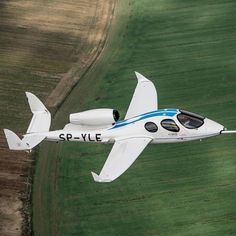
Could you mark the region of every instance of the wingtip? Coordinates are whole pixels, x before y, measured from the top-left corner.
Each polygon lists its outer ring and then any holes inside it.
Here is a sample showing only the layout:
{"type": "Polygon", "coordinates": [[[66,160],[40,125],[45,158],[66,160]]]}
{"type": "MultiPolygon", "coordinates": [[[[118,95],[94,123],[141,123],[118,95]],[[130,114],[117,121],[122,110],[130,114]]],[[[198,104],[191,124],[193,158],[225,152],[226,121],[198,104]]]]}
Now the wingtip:
{"type": "Polygon", "coordinates": [[[149,81],[146,77],[139,73],[140,72],[135,71],[136,79],[137,77],[138,82],[145,82],[149,81]]]}
{"type": "Polygon", "coordinates": [[[93,178],[95,182],[101,182],[99,177],[96,173],[92,172],[91,173],[93,178]]]}
{"type": "Polygon", "coordinates": [[[25,94],[27,98],[28,98],[33,95],[31,92],[25,91],[25,94]]]}
{"type": "Polygon", "coordinates": [[[139,72],[135,71],[133,72],[135,73],[137,80],[141,75],[139,72]]]}
{"type": "Polygon", "coordinates": [[[108,179],[104,179],[100,177],[100,176],[93,172],[91,172],[92,175],[95,182],[101,182],[99,183],[104,182],[112,182],[112,180],[108,179]]]}
{"type": "Polygon", "coordinates": [[[36,99],[34,98],[38,99],[37,98],[33,93],[26,91],[25,90],[25,94],[27,98],[29,103],[31,103],[29,102],[36,99]]]}
{"type": "Polygon", "coordinates": [[[5,133],[10,130],[5,128],[3,129],[4,133],[5,133]]]}

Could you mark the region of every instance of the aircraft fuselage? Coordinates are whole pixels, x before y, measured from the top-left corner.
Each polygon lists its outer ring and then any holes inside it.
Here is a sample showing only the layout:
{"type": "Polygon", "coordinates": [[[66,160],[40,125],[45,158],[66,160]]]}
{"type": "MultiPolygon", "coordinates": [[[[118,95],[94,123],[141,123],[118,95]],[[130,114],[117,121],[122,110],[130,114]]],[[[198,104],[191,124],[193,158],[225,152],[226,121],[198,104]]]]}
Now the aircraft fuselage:
{"type": "Polygon", "coordinates": [[[196,140],[200,140],[206,138],[218,135],[224,130],[224,126],[216,122],[204,117],[188,112],[177,109],[161,109],[159,110],[150,112],[125,120],[119,121],[112,126],[104,128],[95,128],[91,129],[71,130],[66,129],[49,132],[48,131],[46,139],[50,141],[73,141],[86,142],[109,143],[114,143],[115,140],[129,137],[149,137],[152,139],[152,143],[172,143],[196,140]]]}

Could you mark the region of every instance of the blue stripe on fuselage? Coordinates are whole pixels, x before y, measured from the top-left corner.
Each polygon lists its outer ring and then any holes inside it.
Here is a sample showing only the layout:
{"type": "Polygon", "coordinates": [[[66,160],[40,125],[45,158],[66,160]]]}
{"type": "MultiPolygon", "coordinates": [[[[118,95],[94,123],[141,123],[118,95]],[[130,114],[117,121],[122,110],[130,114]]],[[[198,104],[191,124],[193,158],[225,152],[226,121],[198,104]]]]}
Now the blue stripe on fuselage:
{"type": "Polygon", "coordinates": [[[162,116],[168,116],[172,117],[176,115],[178,112],[178,110],[176,109],[160,109],[162,110],[158,110],[142,114],[138,116],[125,120],[119,121],[111,128],[109,129],[113,129],[125,126],[138,121],[153,117],[162,116]]]}

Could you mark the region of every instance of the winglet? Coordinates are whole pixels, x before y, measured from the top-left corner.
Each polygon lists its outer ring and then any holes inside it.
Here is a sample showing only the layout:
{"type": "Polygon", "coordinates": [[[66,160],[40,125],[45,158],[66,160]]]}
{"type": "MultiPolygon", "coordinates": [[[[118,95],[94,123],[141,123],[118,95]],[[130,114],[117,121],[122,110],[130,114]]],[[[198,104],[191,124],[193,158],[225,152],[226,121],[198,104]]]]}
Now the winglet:
{"type": "Polygon", "coordinates": [[[150,80],[149,80],[141,74],[135,71],[136,79],[137,77],[138,82],[150,82],[150,80]]]}
{"type": "Polygon", "coordinates": [[[29,92],[26,92],[26,94],[30,108],[33,114],[33,116],[30,123],[28,128],[26,134],[22,140],[13,132],[11,130],[5,129],[4,130],[8,145],[10,150],[30,150],[41,142],[45,139],[49,130],[51,122],[51,115],[50,113],[39,99],[33,94],[29,92]]]}
{"type": "Polygon", "coordinates": [[[96,174],[97,173],[91,172],[92,175],[95,182],[109,182],[113,181],[109,179],[103,179],[96,174]]]}
{"type": "Polygon", "coordinates": [[[99,177],[96,173],[92,172],[91,173],[95,182],[101,182],[99,177]]]}

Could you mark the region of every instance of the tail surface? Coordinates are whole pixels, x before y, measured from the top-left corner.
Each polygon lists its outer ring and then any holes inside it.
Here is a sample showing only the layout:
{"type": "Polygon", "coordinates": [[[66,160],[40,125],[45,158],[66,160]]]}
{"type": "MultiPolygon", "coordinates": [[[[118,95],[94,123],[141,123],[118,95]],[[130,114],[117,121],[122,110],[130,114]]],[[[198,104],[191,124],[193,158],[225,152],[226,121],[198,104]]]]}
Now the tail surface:
{"type": "Polygon", "coordinates": [[[22,140],[13,132],[11,130],[5,129],[4,130],[5,135],[8,143],[9,149],[14,150],[30,150],[41,142],[46,137],[46,133],[49,131],[51,122],[51,115],[42,102],[33,94],[29,92],[26,92],[26,94],[31,111],[33,114],[33,116],[30,123],[28,128],[26,134],[22,140]]]}
{"type": "Polygon", "coordinates": [[[30,124],[27,130],[27,134],[32,133],[44,132],[48,132],[50,127],[51,121],[51,115],[50,113],[41,101],[33,94],[29,92],[26,92],[26,94],[31,111],[33,114],[30,124]]]}

